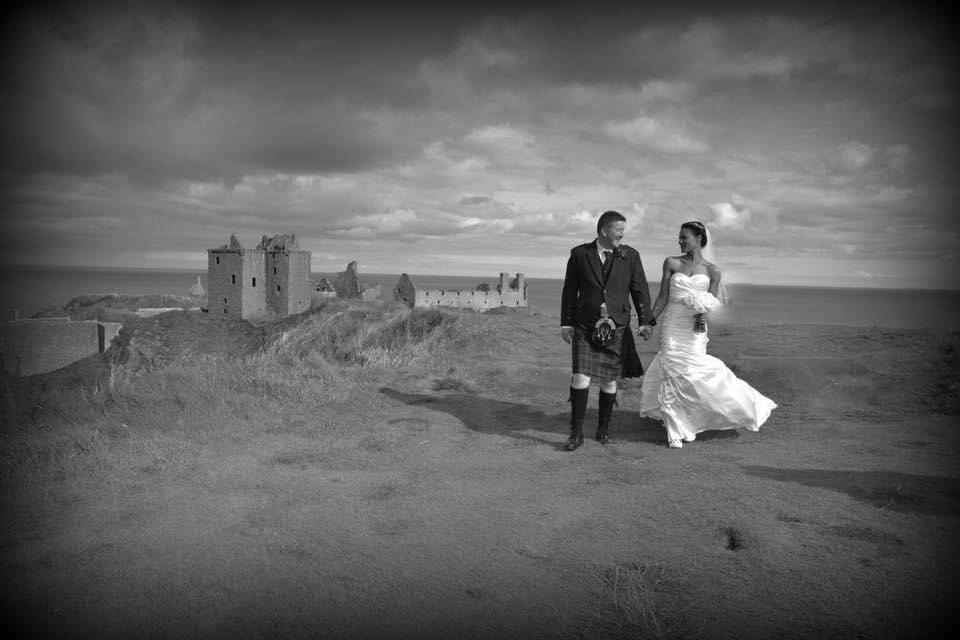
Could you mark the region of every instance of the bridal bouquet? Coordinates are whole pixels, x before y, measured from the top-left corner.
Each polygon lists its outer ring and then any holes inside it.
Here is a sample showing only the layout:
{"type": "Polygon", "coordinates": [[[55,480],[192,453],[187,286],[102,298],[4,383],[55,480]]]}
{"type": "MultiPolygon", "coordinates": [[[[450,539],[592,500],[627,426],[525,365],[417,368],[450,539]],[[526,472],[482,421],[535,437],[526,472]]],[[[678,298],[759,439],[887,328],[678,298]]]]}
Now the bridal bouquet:
{"type": "Polygon", "coordinates": [[[681,296],[681,302],[690,307],[699,314],[705,314],[721,306],[720,300],[708,292],[702,291],[692,291],[690,292],[684,292],[681,296]]]}
{"type": "Polygon", "coordinates": [[[721,301],[708,292],[698,291],[684,293],[682,302],[697,312],[694,318],[694,333],[706,333],[707,329],[706,317],[709,312],[721,306],[721,301]]]}

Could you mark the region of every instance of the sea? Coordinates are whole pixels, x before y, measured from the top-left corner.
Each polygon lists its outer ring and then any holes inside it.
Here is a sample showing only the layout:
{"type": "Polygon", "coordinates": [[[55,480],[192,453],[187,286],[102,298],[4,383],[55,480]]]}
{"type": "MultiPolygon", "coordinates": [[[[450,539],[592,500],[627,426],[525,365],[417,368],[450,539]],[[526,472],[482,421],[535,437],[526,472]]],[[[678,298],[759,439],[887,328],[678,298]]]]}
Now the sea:
{"type": "MultiPolygon", "coordinates": [[[[941,331],[960,331],[960,291],[951,290],[852,288],[753,285],[732,283],[727,286],[731,301],[725,321],[749,324],[823,324],[900,329],[931,329],[941,331]]],[[[0,282],[0,310],[17,309],[21,318],[29,317],[47,307],[64,304],[77,295],[104,293],[133,294],[171,294],[186,295],[198,276],[205,289],[207,285],[206,271],[98,268],[3,267],[0,282]]],[[[562,281],[557,279],[527,278],[529,305],[558,320],[562,281]]],[[[445,289],[475,288],[481,281],[496,286],[497,279],[472,276],[410,274],[417,287],[445,289]]],[[[389,298],[400,274],[361,274],[360,281],[369,286],[381,285],[381,297],[389,298]]],[[[655,298],[660,283],[650,283],[651,296],[655,298]]],[[[313,273],[313,278],[336,276],[331,273],[313,273]]]]}

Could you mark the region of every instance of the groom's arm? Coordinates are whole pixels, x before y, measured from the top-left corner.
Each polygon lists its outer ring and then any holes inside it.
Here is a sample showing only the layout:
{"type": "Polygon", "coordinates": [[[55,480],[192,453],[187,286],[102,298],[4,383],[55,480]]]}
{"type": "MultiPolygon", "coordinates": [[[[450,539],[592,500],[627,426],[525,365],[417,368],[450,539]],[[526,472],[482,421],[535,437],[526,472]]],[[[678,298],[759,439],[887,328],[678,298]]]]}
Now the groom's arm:
{"type": "Polygon", "coordinates": [[[645,273],[639,253],[637,253],[630,284],[630,294],[638,316],[638,323],[641,327],[649,324],[653,319],[649,289],[649,285],[645,273]]]}
{"type": "Polygon", "coordinates": [[[572,251],[567,263],[561,299],[561,327],[573,327],[576,323],[576,307],[579,296],[579,272],[573,251],[572,251]]]}

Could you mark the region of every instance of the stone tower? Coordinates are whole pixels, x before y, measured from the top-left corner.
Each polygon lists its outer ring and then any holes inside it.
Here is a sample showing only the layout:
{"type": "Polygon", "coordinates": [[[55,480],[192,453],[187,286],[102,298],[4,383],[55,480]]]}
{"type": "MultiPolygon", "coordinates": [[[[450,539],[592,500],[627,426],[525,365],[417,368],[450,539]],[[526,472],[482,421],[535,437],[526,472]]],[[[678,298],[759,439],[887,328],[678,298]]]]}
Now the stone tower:
{"type": "Polygon", "coordinates": [[[311,298],[309,277],[310,267],[310,251],[300,251],[294,234],[281,234],[269,238],[265,235],[256,249],[245,249],[233,234],[229,244],[208,251],[208,311],[216,316],[237,318],[280,317],[308,310],[311,298]]]}
{"type": "Polygon", "coordinates": [[[270,314],[280,317],[300,313],[309,309],[312,296],[310,277],[311,253],[300,249],[295,234],[281,234],[271,237],[263,236],[258,250],[264,252],[266,281],[268,285],[265,292],[267,309],[270,314]]]}

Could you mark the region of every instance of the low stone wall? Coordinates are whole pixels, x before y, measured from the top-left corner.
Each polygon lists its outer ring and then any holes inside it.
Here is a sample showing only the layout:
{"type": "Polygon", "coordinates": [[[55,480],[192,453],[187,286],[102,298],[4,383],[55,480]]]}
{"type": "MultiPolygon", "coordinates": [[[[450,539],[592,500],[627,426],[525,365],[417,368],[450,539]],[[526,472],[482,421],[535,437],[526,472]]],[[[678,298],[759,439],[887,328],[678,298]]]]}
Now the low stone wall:
{"type": "MultiPolygon", "coordinates": [[[[98,337],[98,342],[99,352],[103,352],[110,347],[113,340],[119,333],[122,327],[122,323],[116,322],[100,322],[100,327],[98,337]]],[[[198,307],[196,311],[200,311],[198,307]]]]}
{"type": "Polygon", "coordinates": [[[66,319],[25,319],[0,323],[0,356],[5,371],[15,375],[26,376],[52,371],[99,352],[109,344],[108,335],[112,338],[119,330],[119,323],[100,323],[96,321],[70,321],[66,319]]]}

